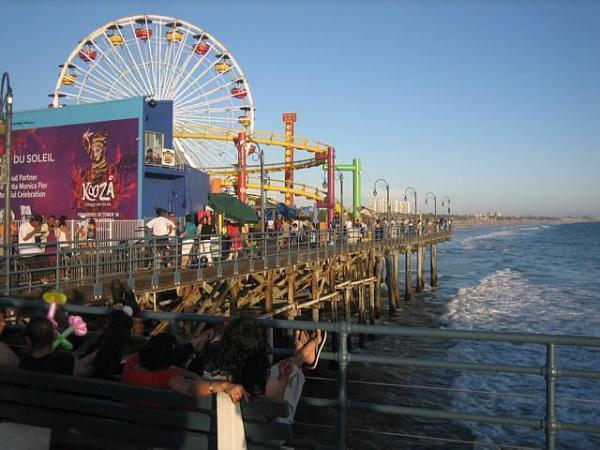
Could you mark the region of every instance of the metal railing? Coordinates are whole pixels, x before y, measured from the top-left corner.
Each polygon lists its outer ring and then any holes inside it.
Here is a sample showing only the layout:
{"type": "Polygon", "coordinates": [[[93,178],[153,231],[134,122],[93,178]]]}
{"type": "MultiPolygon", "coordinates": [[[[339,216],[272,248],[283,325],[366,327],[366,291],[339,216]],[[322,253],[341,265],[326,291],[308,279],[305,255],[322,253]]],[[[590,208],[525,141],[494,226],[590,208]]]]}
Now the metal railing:
{"type": "MultiPolygon", "coordinates": [[[[556,449],[557,434],[563,431],[600,434],[600,426],[573,422],[561,421],[557,413],[556,387],[561,378],[567,378],[600,380],[600,371],[559,367],[556,350],[558,346],[578,347],[600,347],[600,338],[559,335],[486,332],[410,327],[402,326],[354,324],[346,321],[334,322],[317,322],[274,320],[260,320],[266,326],[273,329],[298,329],[313,330],[318,329],[337,334],[336,345],[331,352],[322,352],[321,359],[336,361],[337,383],[336,398],[303,397],[301,403],[310,406],[328,406],[337,408],[336,427],[337,448],[345,449],[347,436],[347,411],[355,410],[393,415],[464,421],[528,428],[543,431],[545,435],[545,447],[550,450],[556,449]],[[543,417],[517,417],[510,415],[496,415],[474,414],[448,410],[390,405],[354,400],[348,397],[348,367],[357,364],[388,365],[421,368],[435,368],[492,373],[504,373],[537,376],[545,385],[545,413],[543,417]],[[478,363],[470,361],[457,361],[435,360],[417,357],[409,358],[350,351],[347,344],[349,336],[367,334],[379,336],[397,336],[459,342],[487,341],[509,344],[537,344],[545,355],[546,362],[542,365],[523,365],[478,363]]],[[[177,336],[178,322],[220,323],[231,319],[226,317],[206,316],[187,313],[174,313],[143,311],[139,314],[145,319],[165,320],[171,322],[171,331],[177,336]]],[[[97,315],[110,314],[110,308],[65,304],[64,309],[71,313],[97,315]]],[[[20,308],[46,308],[45,303],[10,298],[0,299],[0,306],[20,308]]],[[[289,354],[291,350],[275,349],[275,354],[289,354]]]]}
{"type": "Polygon", "coordinates": [[[181,285],[183,273],[189,281],[206,281],[206,267],[214,267],[219,278],[226,272],[231,275],[246,273],[326,258],[366,248],[393,246],[414,246],[450,239],[451,230],[437,228],[417,229],[398,225],[394,226],[363,228],[337,228],[329,230],[312,230],[239,234],[231,237],[226,235],[196,236],[191,241],[174,237],[155,237],[120,239],[99,239],[91,241],[71,241],[45,245],[45,250],[38,244],[0,246],[4,255],[0,261],[0,291],[7,295],[38,287],[51,285],[58,289],[66,285],[93,285],[95,295],[100,295],[103,283],[117,277],[125,276],[130,287],[135,288],[136,276],[150,276],[153,289],[158,287],[160,277],[166,273],[172,275],[168,282],[174,286],[181,285]],[[34,256],[26,254],[27,249],[33,249],[37,252],[34,256]]]}

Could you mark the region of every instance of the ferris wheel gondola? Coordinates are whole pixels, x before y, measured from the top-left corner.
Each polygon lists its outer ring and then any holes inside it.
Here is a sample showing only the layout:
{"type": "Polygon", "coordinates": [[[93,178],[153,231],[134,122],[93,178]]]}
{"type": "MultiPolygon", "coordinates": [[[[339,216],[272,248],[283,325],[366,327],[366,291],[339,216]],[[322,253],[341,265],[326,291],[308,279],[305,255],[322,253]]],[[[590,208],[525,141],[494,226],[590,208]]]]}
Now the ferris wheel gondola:
{"type": "MultiPolygon", "coordinates": [[[[52,107],[61,107],[66,105],[99,102],[141,96],[158,101],[173,100],[173,107],[174,132],[190,129],[234,134],[240,131],[253,133],[255,113],[250,87],[242,70],[227,48],[211,34],[188,22],[172,17],[153,15],[141,15],[118,19],[97,29],[81,40],[63,64],[52,96],[52,107]]],[[[201,168],[227,165],[236,163],[237,151],[232,142],[175,138],[174,143],[175,148],[192,166],[201,168]]]]}

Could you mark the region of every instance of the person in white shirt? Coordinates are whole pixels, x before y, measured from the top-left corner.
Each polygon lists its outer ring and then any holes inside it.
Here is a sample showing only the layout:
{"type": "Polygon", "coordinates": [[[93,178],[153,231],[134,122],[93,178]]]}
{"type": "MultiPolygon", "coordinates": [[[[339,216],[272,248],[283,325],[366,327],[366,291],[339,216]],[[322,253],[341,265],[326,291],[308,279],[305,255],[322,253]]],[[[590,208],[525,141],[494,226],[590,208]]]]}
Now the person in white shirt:
{"type": "Polygon", "coordinates": [[[167,218],[167,213],[165,209],[159,208],[157,211],[157,216],[149,221],[146,226],[152,233],[154,237],[159,238],[168,238],[172,232],[175,228],[175,224],[167,218]]]}
{"type": "Polygon", "coordinates": [[[167,218],[167,211],[161,208],[156,209],[157,216],[149,221],[146,226],[152,233],[153,236],[156,240],[156,247],[163,256],[169,256],[169,250],[168,245],[169,241],[169,237],[173,230],[176,228],[174,223],[167,218]]]}
{"type": "Polygon", "coordinates": [[[49,264],[48,260],[44,252],[44,248],[40,245],[42,229],[41,216],[34,215],[27,221],[25,221],[20,225],[18,235],[18,247],[19,253],[23,260],[25,267],[32,271],[31,276],[33,281],[38,281],[43,284],[47,284],[47,275],[43,269],[48,268],[49,264]]]}

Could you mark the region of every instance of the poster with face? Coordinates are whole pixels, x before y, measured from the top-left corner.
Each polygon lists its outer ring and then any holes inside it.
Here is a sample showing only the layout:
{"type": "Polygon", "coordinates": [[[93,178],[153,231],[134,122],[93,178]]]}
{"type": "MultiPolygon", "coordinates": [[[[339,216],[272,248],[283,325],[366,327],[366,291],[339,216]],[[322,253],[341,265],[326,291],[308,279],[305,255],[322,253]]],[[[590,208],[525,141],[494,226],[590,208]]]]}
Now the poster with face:
{"type": "Polygon", "coordinates": [[[64,215],[72,219],[82,218],[115,219],[137,219],[138,153],[138,118],[98,122],[14,131],[13,140],[11,187],[12,208],[18,216],[22,210],[31,210],[33,214],[64,215]]]}

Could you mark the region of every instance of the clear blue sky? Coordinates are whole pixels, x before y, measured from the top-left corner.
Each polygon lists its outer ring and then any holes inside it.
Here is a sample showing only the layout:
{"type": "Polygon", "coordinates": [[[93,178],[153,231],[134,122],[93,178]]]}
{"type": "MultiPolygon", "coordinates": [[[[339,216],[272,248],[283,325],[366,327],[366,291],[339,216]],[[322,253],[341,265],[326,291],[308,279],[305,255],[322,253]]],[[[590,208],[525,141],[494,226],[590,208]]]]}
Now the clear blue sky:
{"type": "Polygon", "coordinates": [[[253,1],[55,1],[5,0],[0,7],[0,71],[10,70],[18,110],[45,107],[59,71],[57,67],[80,39],[99,26],[120,16],[149,13],[179,16],[208,30],[220,39],[236,57],[250,81],[257,111],[257,129],[281,130],[281,111],[298,112],[298,133],[335,145],[339,162],[350,162],[353,156],[363,159],[363,203],[371,202],[373,180],[387,177],[397,197],[406,186],[413,186],[422,194],[428,191],[451,196],[454,212],[481,212],[495,210],[508,214],[600,214],[600,1],[318,1],[311,2],[253,1]]]}

